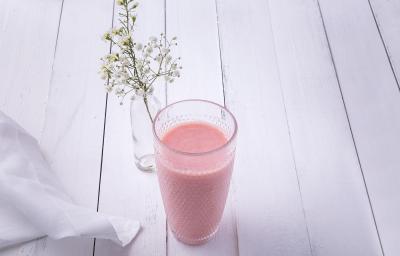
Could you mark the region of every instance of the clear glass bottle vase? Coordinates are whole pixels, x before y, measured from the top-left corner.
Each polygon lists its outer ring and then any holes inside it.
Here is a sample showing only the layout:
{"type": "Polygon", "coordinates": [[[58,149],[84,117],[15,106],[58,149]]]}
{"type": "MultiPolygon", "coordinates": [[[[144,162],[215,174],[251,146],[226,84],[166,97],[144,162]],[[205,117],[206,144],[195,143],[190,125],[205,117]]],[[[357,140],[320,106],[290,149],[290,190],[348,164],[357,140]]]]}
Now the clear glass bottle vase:
{"type": "Polygon", "coordinates": [[[152,125],[156,113],[161,109],[161,103],[153,94],[151,89],[148,92],[144,94],[136,93],[131,99],[130,111],[132,134],[134,153],[134,157],[135,163],[139,170],[149,172],[155,171],[155,167],[152,125]]]}

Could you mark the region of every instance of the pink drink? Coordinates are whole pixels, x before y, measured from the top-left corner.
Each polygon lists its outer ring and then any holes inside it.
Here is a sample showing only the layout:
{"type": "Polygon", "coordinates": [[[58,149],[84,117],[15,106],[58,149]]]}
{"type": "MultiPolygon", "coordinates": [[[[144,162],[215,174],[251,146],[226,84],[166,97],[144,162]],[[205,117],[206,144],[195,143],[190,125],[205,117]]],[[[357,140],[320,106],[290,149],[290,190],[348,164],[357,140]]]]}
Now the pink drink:
{"type": "MultiPolygon", "coordinates": [[[[175,123],[167,128],[162,125],[158,126],[160,132],[155,131],[157,138],[155,144],[157,171],[163,200],[170,228],[178,239],[187,244],[201,244],[211,238],[216,232],[222,216],[228,192],[234,159],[234,143],[232,143],[236,128],[236,123],[231,123],[231,129],[219,122],[208,121],[193,117],[188,120],[180,120],[175,123]]],[[[183,101],[175,104],[181,104],[192,101],[183,101]]],[[[204,104],[203,100],[196,103],[204,104]]],[[[217,108],[223,108],[217,104],[217,108]]],[[[157,130],[157,123],[154,128],[157,130]]],[[[159,119],[162,112],[158,115],[159,119]]]]}

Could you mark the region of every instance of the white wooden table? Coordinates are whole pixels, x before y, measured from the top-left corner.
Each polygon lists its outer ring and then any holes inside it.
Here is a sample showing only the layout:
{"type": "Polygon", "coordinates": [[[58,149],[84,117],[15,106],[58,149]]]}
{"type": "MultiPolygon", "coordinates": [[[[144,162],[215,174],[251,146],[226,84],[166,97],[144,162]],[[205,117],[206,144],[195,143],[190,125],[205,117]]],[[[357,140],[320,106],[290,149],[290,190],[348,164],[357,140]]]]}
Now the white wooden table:
{"type": "Polygon", "coordinates": [[[166,219],[155,175],[140,172],[134,168],[129,120],[128,103],[121,107],[113,95],[107,96],[97,73],[100,57],[109,51],[110,46],[100,40],[101,34],[113,24],[113,0],[0,0],[0,109],[15,119],[39,140],[48,160],[67,190],[78,203],[103,212],[141,220],[143,228],[136,240],[123,249],[108,241],[87,239],[39,240],[1,251],[0,256],[61,255],[87,256],[154,255],[290,255],[339,256],[400,255],[400,37],[400,0],[200,0],[142,0],[139,11],[137,36],[142,39],[161,32],[179,39],[177,54],[183,57],[184,76],[166,90],[159,88],[158,97],[168,103],[187,98],[204,98],[224,104],[234,112],[239,122],[239,136],[237,157],[231,189],[221,226],[214,240],[201,247],[190,247],[177,242],[166,227],[166,219]]]}

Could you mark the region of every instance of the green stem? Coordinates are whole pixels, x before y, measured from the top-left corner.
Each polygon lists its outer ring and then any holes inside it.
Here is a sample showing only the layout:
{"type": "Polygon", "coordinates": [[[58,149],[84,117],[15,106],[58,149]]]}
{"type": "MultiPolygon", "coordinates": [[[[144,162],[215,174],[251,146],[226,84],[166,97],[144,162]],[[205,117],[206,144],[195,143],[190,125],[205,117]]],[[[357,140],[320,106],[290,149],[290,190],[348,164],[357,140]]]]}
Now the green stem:
{"type": "Polygon", "coordinates": [[[149,109],[148,103],[147,96],[144,96],[143,98],[146,109],[151,122],[153,125],[153,121],[154,122],[149,109]]]}

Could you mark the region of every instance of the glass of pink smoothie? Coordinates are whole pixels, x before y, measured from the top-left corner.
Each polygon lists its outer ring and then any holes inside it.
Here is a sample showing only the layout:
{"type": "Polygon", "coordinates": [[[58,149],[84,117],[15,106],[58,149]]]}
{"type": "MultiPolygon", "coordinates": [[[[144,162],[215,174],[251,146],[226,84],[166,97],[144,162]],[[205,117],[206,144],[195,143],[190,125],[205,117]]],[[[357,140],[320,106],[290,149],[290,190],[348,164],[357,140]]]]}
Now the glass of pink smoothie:
{"type": "Polygon", "coordinates": [[[153,128],[155,153],[158,178],[169,227],[177,239],[187,244],[201,244],[212,238],[217,231],[224,209],[228,192],[234,161],[237,126],[236,120],[230,111],[218,104],[203,100],[184,100],[170,105],[160,111],[155,118],[153,128]]]}

